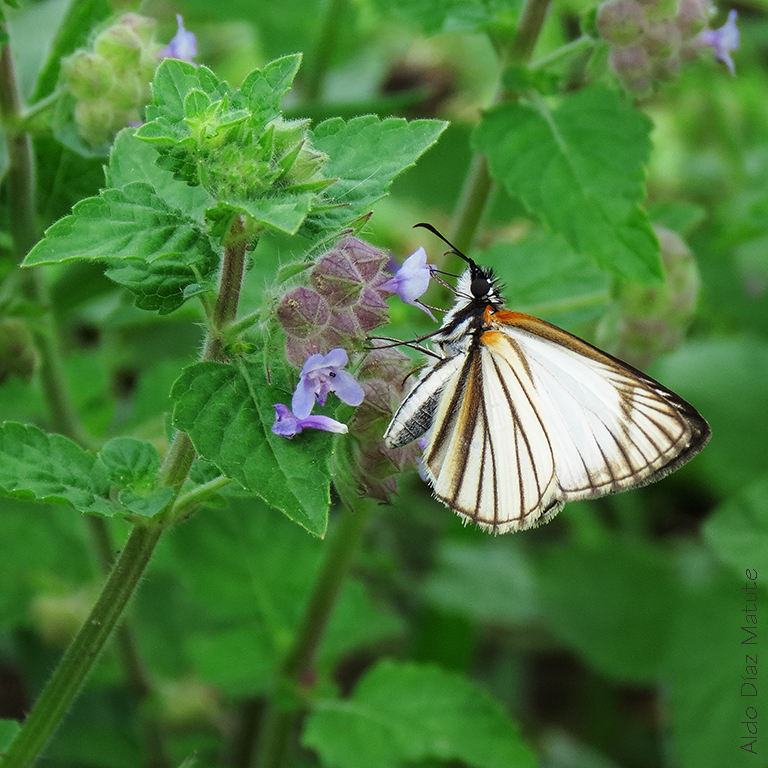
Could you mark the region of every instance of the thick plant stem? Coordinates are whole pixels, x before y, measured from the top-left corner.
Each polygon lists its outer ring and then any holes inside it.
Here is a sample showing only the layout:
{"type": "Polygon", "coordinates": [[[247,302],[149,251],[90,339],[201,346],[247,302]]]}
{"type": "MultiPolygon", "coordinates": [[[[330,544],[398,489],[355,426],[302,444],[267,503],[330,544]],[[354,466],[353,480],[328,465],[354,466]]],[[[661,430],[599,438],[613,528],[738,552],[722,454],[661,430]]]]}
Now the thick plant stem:
{"type": "MultiPolygon", "coordinates": [[[[146,753],[145,768],[170,768],[171,762],[162,730],[156,719],[144,710],[144,704],[153,696],[153,687],[140,653],[134,633],[127,620],[118,626],[115,638],[120,661],[144,736],[146,753]]],[[[107,522],[102,518],[87,514],[86,518],[102,572],[106,578],[115,566],[112,542],[107,522]]]]}
{"type": "MultiPolygon", "coordinates": [[[[452,241],[462,250],[467,251],[472,243],[491,195],[492,183],[486,158],[478,154],[473,160],[453,219],[455,223],[452,233],[452,241]]],[[[526,64],[530,62],[537,41],[550,8],[552,0],[527,0],[522,11],[516,32],[509,45],[501,54],[501,67],[513,64],[526,64]]],[[[503,88],[499,88],[494,97],[491,106],[510,100],[515,96],[503,88]]]]}
{"type": "Polygon", "coordinates": [[[242,219],[238,217],[232,222],[225,246],[225,255],[222,266],[219,290],[213,313],[213,330],[208,334],[202,360],[207,361],[221,361],[225,359],[223,347],[224,341],[221,331],[235,319],[241,289],[247,243],[242,219]]]}
{"type": "Polygon", "coordinates": [[[316,652],[340,594],[369,517],[372,500],[354,499],[354,512],[345,510],[339,520],[333,537],[327,548],[299,627],[290,648],[277,672],[274,689],[264,715],[256,764],[257,768],[281,768],[285,763],[296,721],[301,709],[301,682],[309,678],[316,652]]]}
{"type": "MultiPolygon", "coordinates": [[[[103,648],[115,629],[146,568],[167,521],[162,514],[149,521],[135,526],[90,615],[67,650],[63,658],[19,732],[9,747],[1,768],[24,768],[32,764],[55,730],[90,673],[103,648]]],[[[213,328],[209,330],[205,350],[211,350],[211,337],[218,338],[221,345],[220,328],[235,316],[239,298],[244,260],[245,242],[241,242],[242,222],[237,220],[232,229],[236,245],[226,248],[213,328]]],[[[180,490],[194,457],[194,450],[186,434],[179,432],[169,449],[158,476],[158,483],[180,490]]]]}
{"type": "Polygon", "coordinates": [[[3,768],[20,768],[31,765],[58,725],[85,680],[111,634],[141,578],[162,531],[159,525],[137,525],[131,533],[118,561],[85,623],[66,653],[16,738],[9,747],[2,764],[3,768]]]}

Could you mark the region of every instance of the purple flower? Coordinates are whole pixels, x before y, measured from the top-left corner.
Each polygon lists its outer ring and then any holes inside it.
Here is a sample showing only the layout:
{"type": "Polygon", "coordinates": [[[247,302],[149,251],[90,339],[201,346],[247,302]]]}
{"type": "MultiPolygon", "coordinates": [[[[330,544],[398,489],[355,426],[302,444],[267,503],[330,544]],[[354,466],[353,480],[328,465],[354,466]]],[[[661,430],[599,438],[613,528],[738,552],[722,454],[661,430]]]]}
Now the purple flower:
{"type": "Polygon", "coordinates": [[[286,405],[279,403],[274,405],[275,411],[275,421],[271,428],[273,433],[290,439],[306,428],[312,428],[340,434],[344,434],[348,432],[347,426],[329,417],[321,415],[309,416],[300,420],[293,414],[286,405]]]}
{"type": "Polygon", "coordinates": [[[356,406],[363,402],[364,390],[349,372],[342,370],[348,361],[347,352],[341,348],[335,348],[326,355],[314,354],[307,358],[300,374],[300,380],[292,399],[292,410],[300,420],[308,417],[315,403],[325,405],[328,394],[333,391],[341,400],[349,405],[356,406]]]}
{"type": "Polygon", "coordinates": [[[419,247],[412,255],[407,258],[394,277],[382,284],[380,288],[397,294],[403,302],[420,308],[424,311],[434,320],[436,319],[428,308],[417,299],[427,290],[432,273],[433,267],[427,264],[427,256],[423,247],[419,247]]]}
{"type": "Polygon", "coordinates": [[[733,61],[730,55],[730,51],[738,49],[739,43],[739,32],[735,22],[737,15],[736,10],[731,10],[725,25],[717,30],[705,30],[701,32],[700,39],[704,44],[713,47],[715,58],[722,63],[726,64],[732,75],[736,75],[733,61]]]}
{"type": "Polygon", "coordinates": [[[194,63],[193,58],[197,53],[197,47],[195,35],[184,28],[182,16],[179,14],[176,15],[178,27],[177,32],[168,45],[157,53],[158,58],[172,58],[181,60],[190,63],[194,63]]]}

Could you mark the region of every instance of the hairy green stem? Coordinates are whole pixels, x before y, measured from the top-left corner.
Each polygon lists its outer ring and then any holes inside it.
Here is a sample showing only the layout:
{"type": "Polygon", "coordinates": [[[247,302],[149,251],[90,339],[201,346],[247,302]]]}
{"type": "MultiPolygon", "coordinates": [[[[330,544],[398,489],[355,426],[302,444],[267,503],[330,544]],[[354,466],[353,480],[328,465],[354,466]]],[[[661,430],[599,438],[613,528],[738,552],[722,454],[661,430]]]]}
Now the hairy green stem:
{"type": "MultiPolygon", "coordinates": [[[[74,639],[21,729],[9,747],[1,768],[25,768],[33,763],[55,730],[90,673],[105,645],[118,624],[131,597],[135,591],[167,522],[165,515],[161,514],[135,526],[100,595],[87,620],[74,639]]],[[[226,248],[214,318],[214,327],[209,330],[205,346],[207,356],[217,352],[211,337],[221,340],[221,327],[235,317],[243,271],[245,243],[242,237],[242,223],[239,219],[232,225],[233,245],[226,248]]],[[[194,457],[194,450],[186,433],[179,432],[170,447],[158,476],[158,482],[176,489],[177,495],[186,477],[194,457]]]]}
{"type": "Polygon", "coordinates": [[[90,672],[116,625],[139,582],[162,531],[161,526],[149,524],[135,526],[111,574],[90,614],[69,648],[18,734],[9,747],[2,764],[3,768],[22,768],[32,764],[57,727],[90,672]]]}
{"type": "MultiPolygon", "coordinates": [[[[116,638],[120,661],[127,681],[129,692],[136,706],[138,719],[144,734],[144,741],[147,752],[145,763],[146,768],[168,768],[172,765],[163,734],[157,719],[144,709],[144,704],[153,696],[153,686],[141,656],[135,636],[130,624],[126,621],[117,627],[116,638]]],[[[113,545],[107,521],[101,517],[85,515],[102,572],[106,578],[115,566],[113,545]]]]}
{"type": "MultiPolygon", "coordinates": [[[[488,168],[487,159],[481,154],[474,158],[467,176],[462,193],[453,218],[454,226],[451,239],[462,250],[469,250],[489,201],[493,184],[488,168]]],[[[515,35],[500,56],[502,67],[512,64],[523,65],[529,63],[549,10],[552,0],[527,0],[522,11],[515,35]]],[[[491,106],[510,100],[514,96],[503,88],[499,88],[494,97],[491,106]]]]}
{"type": "Polygon", "coordinates": [[[187,509],[203,502],[214,493],[231,483],[231,479],[224,476],[220,476],[207,482],[180,496],[173,508],[173,517],[174,521],[185,515],[187,509]]]}
{"type": "Polygon", "coordinates": [[[301,621],[289,650],[277,671],[273,692],[264,715],[256,764],[257,768],[280,768],[285,764],[296,720],[300,713],[302,682],[310,677],[312,665],[324,631],[335,607],[367,523],[373,503],[370,499],[349,500],[353,511],[345,510],[338,522],[332,539],[325,550],[324,557],[301,621]]]}
{"type": "Polygon", "coordinates": [[[202,360],[207,361],[221,361],[225,359],[223,347],[224,339],[221,331],[234,321],[238,305],[245,263],[245,254],[248,243],[245,236],[243,220],[237,216],[232,223],[225,245],[225,254],[222,266],[219,291],[213,313],[213,330],[208,334],[202,360]]]}
{"type": "Polygon", "coordinates": [[[324,83],[336,45],[341,28],[340,20],[346,9],[346,0],[325,0],[321,13],[318,38],[306,81],[305,92],[305,97],[308,102],[315,102],[320,100],[324,83]]]}
{"type": "Polygon", "coordinates": [[[583,35],[578,38],[565,44],[553,51],[532,61],[530,65],[530,69],[535,70],[544,70],[567,59],[571,59],[592,49],[595,45],[595,41],[587,35],[583,35]]]}

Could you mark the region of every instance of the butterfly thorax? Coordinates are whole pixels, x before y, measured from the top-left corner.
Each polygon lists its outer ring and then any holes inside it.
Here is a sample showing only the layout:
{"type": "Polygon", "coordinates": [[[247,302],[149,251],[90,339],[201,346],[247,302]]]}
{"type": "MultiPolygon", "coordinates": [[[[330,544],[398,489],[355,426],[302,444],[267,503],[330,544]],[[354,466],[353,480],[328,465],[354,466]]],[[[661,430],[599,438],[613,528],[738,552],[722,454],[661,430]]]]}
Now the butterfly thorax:
{"type": "Polygon", "coordinates": [[[467,352],[476,339],[488,328],[484,318],[487,307],[492,307],[494,311],[503,305],[503,299],[498,291],[497,280],[490,269],[483,268],[473,265],[462,273],[456,285],[456,303],[446,314],[440,329],[433,335],[432,340],[441,350],[445,357],[450,357],[467,352]]]}

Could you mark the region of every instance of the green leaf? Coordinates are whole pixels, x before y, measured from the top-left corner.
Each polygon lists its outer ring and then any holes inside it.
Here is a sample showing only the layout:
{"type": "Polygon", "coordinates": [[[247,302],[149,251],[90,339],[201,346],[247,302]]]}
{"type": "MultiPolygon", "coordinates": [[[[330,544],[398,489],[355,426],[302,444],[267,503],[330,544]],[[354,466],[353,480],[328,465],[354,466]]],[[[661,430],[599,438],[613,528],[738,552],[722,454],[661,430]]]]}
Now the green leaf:
{"type": "Polygon", "coordinates": [[[108,479],[114,484],[123,487],[150,487],[154,484],[160,464],[159,454],[154,444],[129,437],[117,437],[108,441],[100,451],[99,457],[105,468],[108,479]]]}
{"type": "Polygon", "coordinates": [[[13,739],[20,729],[20,724],[18,721],[9,719],[0,719],[0,751],[4,751],[10,744],[13,739]]]}
{"type": "Polygon", "coordinates": [[[439,550],[436,567],[425,584],[425,596],[429,602],[445,611],[466,617],[471,620],[496,626],[500,625],[513,626],[540,620],[540,607],[534,586],[535,582],[533,570],[526,551],[519,538],[503,537],[492,539],[486,537],[475,541],[446,540],[439,550]]]}
{"type": "Polygon", "coordinates": [[[44,585],[68,585],[73,592],[83,585],[93,583],[92,544],[87,537],[87,530],[79,516],[73,515],[69,505],[47,504],[10,498],[4,498],[0,518],[0,582],[4,586],[0,593],[0,628],[5,632],[17,627],[29,627],[31,605],[44,585]]]}
{"type": "Polygon", "coordinates": [[[255,117],[264,125],[279,117],[281,113],[279,107],[280,101],[290,88],[301,64],[302,54],[292,54],[275,60],[267,64],[263,70],[256,69],[247,76],[241,86],[241,91],[246,98],[255,117]]]}
{"type": "Polygon", "coordinates": [[[93,28],[112,14],[112,8],[108,0],[82,0],[84,1],[69,4],[67,13],[56,34],[48,53],[48,58],[38,77],[35,89],[30,101],[34,103],[54,92],[60,74],[62,58],[74,52],[78,47],[85,46],[93,28]]]}
{"type": "Polygon", "coordinates": [[[108,260],[109,267],[104,274],[115,282],[125,287],[132,292],[137,307],[150,311],[156,311],[160,314],[167,314],[179,308],[187,299],[203,290],[211,290],[215,288],[215,269],[218,264],[218,258],[213,258],[200,264],[200,270],[172,256],[158,258],[151,263],[138,259],[108,260]]]}
{"type": "Polygon", "coordinates": [[[647,545],[614,540],[604,547],[552,547],[538,563],[538,581],[546,618],[554,633],[577,651],[594,667],[619,679],[647,682],[656,678],[666,657],[675,617],[680,608],[681,598],[677,581],[667,559],[647,545]]]}
{"type": "Polygon", "coordinates": [[[328,155],[329,159],[322,169],[325,176],[338,179],[320,198],[326,206],[341,206],[315,214],[314,218],[328,227],[333,226],[341,227],[369,211],[371,205],[386,194],[391,183],[398,174],[415,163],[424,152],[437,141],[448,123],[436,120],[416,120],[409,122],[399,118],[380,119],[372,114],[345,121],[338,117],[324,121],[312,132],[312,147],[328,155]]]}
{"type": "Polygon", "coordinates": [[[231,90],[225,82],[220,81],[212,71],[204,66],[198,66],[175,59],[166,58],[162,61],[156,71],[152,89],[153,101],[146,109],[146,123],[137,131],[137,136],[152,140],[165,139],[175,141],[181,140],[189,136],[189,130],[183,121],[185,116],[184,103],[188,93],[195,89],[209,96],[212,101],[217,101],[231,94],[231,90]]]}
{"type": "Polygon", "coordinates": [[[189,185],[174,178],[172,173],[157,166],[158,153],[151,145],[136,138],[134,129],[127,128],[118,133],[111,150],[109,164],[105,169],[106,183],[108,187],[120,188],[132,182],[143,182],[151,186],[154,191],[170,208],[182,211],[200,224],[204,222],[206,209],[212,204],[212,199],[203,187],[189,185]]]}
{"type": "Polygon", "coordinates": [[[484,690],[467,679],[431,666],[383,661],[365,675],[350,700],[323,700],[316,702],[305,728],[303,739],[305,745],[318,751],[324,764],[336,768],[395,768],[404,764],[431,759],[462,762],[478,768],[536,768],[533,754],[520,738],[517,728],[508,718],[503,706],[484,690]]]}
{"type": "Polygon", "coordinates": [[[768,477],[763,477],[723,504],[707,520],[703,529],[705,539],[723,561],[740,573],[748,566],[760,573],[768,573],[768,548],[764,545],[768,538],[768,477]]]}
{"type": "Polygon", "coordinates": [[[647,283],[662,278],[659,248],[647,216],[640,206],[644,196],[644,169],[650,153],[650,120],[633,107],[623,104],[618,95],[602,87],[592,87],[564,97],[557,108],[551,109],[541,101],[536,104],[504,104],[487,111],[473,135],[474,149],[487,155],[492,175],[504,184],[509,193],[522,201],[530,213],[540,218],[553,231],[562,234],[574,250],[591,256],[600,267],[624,278],[647,283]]]}
{"type": "Polygon", "coordinates": [[[768,379],[768,344],[756,335],[691,341],[674,354],[665,356],[656,363],[653,376],[693,404],[710,424],[714,437],[706,449],[681,471],[717,490],[723,496],[736,494],[765,473],[765,436],[768,432],[768,410],[765,406],[765,383],[768,379]]]}
{"type": "Polygon", "coordinates": [[[118,493],[118,500],[121,505],[131,512],[146,517],[152,517],[167,507],[174,497],[174,489],[167,487],[161,487],[156,489],[139,493],[129,489],[121,489],[118,493]]]}
{"type": "Polygon", "coordinates": [[[200,285],[205,289],[210,287],[220,260],[206,234],[196,222],[163,201],[147,183],[133,182],[120,189],[108,189],[96,197],[86,199],[75,205],[71,214],[49,228],[45,236],[27,255],[24,264],[28,266],[63,262],[75,259],[104,260],[108,265],[107,276],[134,292],[139,307],[167,313],[179,307],[190,294],[184,292],[189,286],[200,285]]]}
{"type": "Polygon", "coordinates": [[[381,13],[397,17],[404,20],[409,24],[416,24],[425,34],[434,35],[443,32],[475,32],[492,26],[498,30],[500,25],[509,24],[514,20],[522,3],[511,0],[499,3],[476,0],[420,0],[416,3],[412,0],[375,0],[381,13]]]}
{"type": "Polygon", "coordinates": [[[260,223],[287,234],[295,234],[310,211],[316,199],[317,195],[312,192],[297,194],[281,194],[276,191],[273,195],[251,200],[240,198],[233,198],[234,203],[260,223]]]}
{"type": "Polygon", "coordinates": [[[203,362],[188,367],[173,387],[172,396],[176,401],[173,417],[174,426],[188,433],[198,453],[219,468],[223,474],[235,480],[315,535],[324,536],[330,500],[328,460],[332,444],[332,435],[308,429],[291,441],[270,432],[275,417],[274,403],[287,401],[291,395],[267,382],[263,364],[255,362],[224,365],[219,363],[203,362]]]}
{"type": "Polygon", "coordinates": [[[106,498],[109,490],[101,469],[93,455],[82,449],[69,439],[60,435],[46,433],[35,426],[6,422],[0,425],[0,493],[21,498],[68,504],[80,511],[112,516],[115,512],[106,498]]]}
{"type": "Polygon", "coordinates": [[[111,483],[119,488],[118,501],[131,512],[144,516],[151,517],[164,509],[174,496],[174,490],[168,487],[154,488],[160,464],[160,456],[154,444],[146,442],[130,437],[117,437],[107,442],[99,453],[99,458],[111,483]]]}
{"type": "MultiPolygon", "coordinates": [[[[184,645],[195,669],[206,682],[230,696],[251,696],[269,691],[275,666],[287,651],[300,623],[326,544],[302,530],[283,515],[253,498],[229,498],[227,506],[210,515],[197,515],[176,530],[153,564],[164,571],[195,601],[181,617],[185,635],[184,645]],[[196,617],[190,626],[189,616],[196,617]],[[207,568],[198,568],[203,561],[207,568]]],[[[394,614],[371,599],[362,583],[351,577],[345,584],[318,650],[317,667],[320,674],[330,676],[344,654],[402,633],[401,621],[394,614]]],[[[158,620],[152,616],[153,628],[158,620]]]]}
{"type": "Polygon", "coordinates": [[[187,263],[209,259],[213,252],[207,238],[187,216],[165,204],[148,184],[133,182],[120,189],[107,189],[97,197],[88,198],[75,205],[71,215],[57,222],[46,231],[45,236],[26,257],[24,266],[59,263],[75,259],[99,259],[140,258],[149,262],[169,254],[184,255],[187,263]]]}
{"type": "Polygon", "coordinates": [[[653,204],[649,207],[648,212],[650,218],[654,224],[663,226],[679,234],[684,238],[697,228],[707,217],[707,209],[702,206],[693,203],[681,201],[666,201],[653,204]]]}

